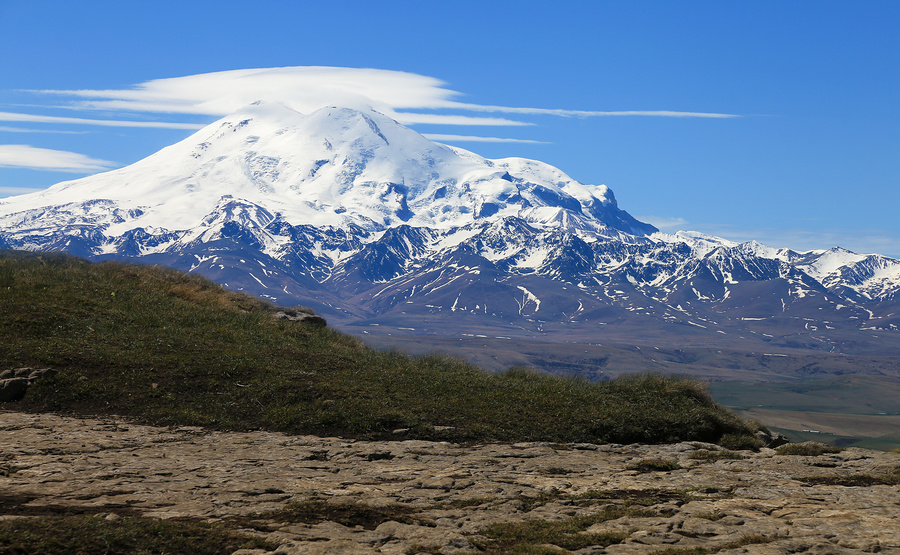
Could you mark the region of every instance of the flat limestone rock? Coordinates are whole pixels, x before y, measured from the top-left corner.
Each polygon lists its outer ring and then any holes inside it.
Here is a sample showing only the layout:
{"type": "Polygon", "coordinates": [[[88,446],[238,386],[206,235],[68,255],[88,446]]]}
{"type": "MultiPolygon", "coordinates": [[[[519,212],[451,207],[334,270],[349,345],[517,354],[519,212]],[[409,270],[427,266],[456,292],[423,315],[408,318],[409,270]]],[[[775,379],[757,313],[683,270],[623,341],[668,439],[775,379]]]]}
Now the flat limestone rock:
{"type": "Polygon", "coordinates": [[[721,553],[819,553],[900,552],[900,486],[878,478],[892,475],[900,466],[900,454],[854,449],[816,456],[781,456],[771,449],[739,452],[743,458],[710,457],[718,448],[707,444],[583,446],[541,443],[464,445],[423,441],[372,442],[263,432],[217,432],[196,428],[167,428],[139,425],[112,418],[78,418],[0,411],[0,519],[58,514],[62,510],[119,516],[136,515],[158,518],[226,519],[279,510],[292,503],[315,502],[324,517],[307,521],[270,517],[267,538],[280,546],[278,553],[409,553],[416,549],[444,553],[473,553],[491,525],[532,521],[558,521],[620,510],[616,517],[586,526],[584,534],[620,533],[623,542],[605,547],[581,547],[582,553],[648,553],[666,549],[723,548],[721,553]],[[343,521],[335,508],[364,508],[362,521],[343,521]],[[670,461],[674,470],[650,470],[642,461],[670,461]]]}

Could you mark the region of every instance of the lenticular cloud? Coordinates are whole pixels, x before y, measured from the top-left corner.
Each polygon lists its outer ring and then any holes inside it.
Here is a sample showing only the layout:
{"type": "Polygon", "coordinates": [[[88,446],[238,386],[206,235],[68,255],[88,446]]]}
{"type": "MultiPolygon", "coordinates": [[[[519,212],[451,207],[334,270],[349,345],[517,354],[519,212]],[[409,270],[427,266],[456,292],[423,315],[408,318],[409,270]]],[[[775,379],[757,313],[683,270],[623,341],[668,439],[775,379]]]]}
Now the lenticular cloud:
{"type": "MultiPolygon", "coordinates": [[[[457,105],[450,99],[460,94],[442,87],[443,83],[435,78],[400,71],[310,66],[235,70],[148,81],[126,90],[89,90],[41,91],[80,97],[80,106],[92,109],[220,115],[231,113],[253,102],[261,100],[282,103],[299,112],[309,113],[328,104],[359,108],[373,108],[393,116],[396,110],[453,108],[457,105]]],[[[453,121],[441,116],[439,123],[486,125],[514,125],[520,122],[495,118],[454,116],[453,121]]],[[[422,121],[422,114],[409,114],[414,119],[422,121]]]]}
{"type": "Polygon", "coordinates": [[[587,117],[598,116],[735,117],[728,114],[664,111],[641,111],[619,112],[492,106],[464,103],[453,100],[461,94],[448,88],[439,79],[407,72],[379,69],[301,66],[291,67],[234,70],[147,81],[129,89],[115,90],[56,90],[39,92],[77,97],[76,106],[89,109],[141,112],[226,115],[258,100],[281,103],[301,113],[310,113],[322,107],[332,105],[377,110],[405,124],[476,125],[500,126],[531,125],[527,122],[501,117],[489,117],[455,114],[417,113],[421,110],[453,110],[458,112],[497,113],[525,115],[532,114],[587,117]]]}

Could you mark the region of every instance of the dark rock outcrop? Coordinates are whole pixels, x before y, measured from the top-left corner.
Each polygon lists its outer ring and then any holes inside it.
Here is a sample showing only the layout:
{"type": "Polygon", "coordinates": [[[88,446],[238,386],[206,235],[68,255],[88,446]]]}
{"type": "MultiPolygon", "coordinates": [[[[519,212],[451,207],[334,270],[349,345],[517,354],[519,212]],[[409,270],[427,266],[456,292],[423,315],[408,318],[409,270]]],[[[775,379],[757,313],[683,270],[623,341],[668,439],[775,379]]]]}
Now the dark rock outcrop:
{"type": "Polygon", "coordinates": [[[327,324],[326,320],[307,307],[298,307],[289,309],[280,309],[273,315],[277,319],[286,319],[292,321],[299,322],[319,327],[325,327],[327,324]]]}
{"type": "Polygon", "coordinates": [[[48,377],[56,374],[55,370],[47,368],[41,369],[34,369],[27,367],[7,370],[0,372],[0,402],[12,402],[20,400],[24,397],[29,386],[35,381],[43,377],[48,377]]]}

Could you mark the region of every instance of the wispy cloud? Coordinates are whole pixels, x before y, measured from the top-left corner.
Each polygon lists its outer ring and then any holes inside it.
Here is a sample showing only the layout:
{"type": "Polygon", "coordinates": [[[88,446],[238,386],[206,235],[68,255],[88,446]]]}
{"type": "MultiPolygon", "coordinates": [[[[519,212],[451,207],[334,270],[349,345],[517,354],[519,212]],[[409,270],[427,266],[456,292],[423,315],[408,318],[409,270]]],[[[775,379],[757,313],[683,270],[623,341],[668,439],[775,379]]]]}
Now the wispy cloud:
{"type": "Polygon", "coordinates": [[[457,103],[453,103],[457,107],[474,111],[505,113],[561,116],[566,117],[597,117],[620,116],[667,117],[698,118],[733,118],[741,116],[733,114],[698,112],[659,110],[653,111],[647,110],[613,111],[579,110],[514,107],[497,106],[457,103]]]}
{"type": "Polygon", "coordinates": [[[77,173],[91,173],[110,169],[117,165],[113,162],[92,158],[79,153],[33,147],[28,145],[0,145],[0,167],[37,169],[41,170],[77,173]]]}
{"type": "Polygon", "coordinates": [[[382,108],[382,112],[387,112],[393,119],[405,125],[426,124],[438,125],[479,126],[529,126],[534,124],[525,122],[503,118],[494,118],[457,115],[431,114],[403,112],[396,112],[392,110],[382,108]]]}
{"type": "Polygon", "coordinates": [[[507,143],[538,144],[548,144],[541,141],[522,139],[490,137],[447,134],[435,134],[425,133],[424,136],[431,140],[441,142],[484,142],[507,143]]]}
{"type": "Polygon", "coordinates": [[[656,227],[661,231],[667,233],[673,233],[677,231],[686,230],[690,223],[683,218],[673,217],[641,216],[636,216],[639,220],[650,224],[656,227]]]}
{"type": "Polygon", "coordinates": [[[99,119],[64,117],[5,112],[0,112],[0,121],[41,123],[72,124],[117,127],[158,128],[183,129],[198,129],[204,126],[200,124],[142,121],[114,120],[99,119]]]}
{"type": "Polygon", "coordinates": [[[147,81],[128,89],[86,90],[45,90],[32,92],[65,96],[76,99],[70,106],[74,108],[113,111],[197,114],[223,116],[258,100],[281,102],[298,111],[308,113],[324,106],[333,105],[374,108],[406,124],[498,126],[532,125],[519,119],[477,117],[469,115],[432,113],[427,111],[448,110],[465,113],[477,112],[528,115],[549,115],[565,117],[598,117],[613,116],[730,118],[738,116],[731,114],[661,110],[607,111],[485,105],[455,101],[462,94],[446,87],[444,82],[432,77],[405,72],[378,69],[302,66],[289,67],[234,70],[147,81]]]}
{"type": "Polygon", "coordinates": [[[19,133],[33,133],[56,134],[82,134],[89,133],[86,131],[71,131],[48,129],[42,129],[22,128],[16,127],[0,126],[0,132],[19,133]]]}

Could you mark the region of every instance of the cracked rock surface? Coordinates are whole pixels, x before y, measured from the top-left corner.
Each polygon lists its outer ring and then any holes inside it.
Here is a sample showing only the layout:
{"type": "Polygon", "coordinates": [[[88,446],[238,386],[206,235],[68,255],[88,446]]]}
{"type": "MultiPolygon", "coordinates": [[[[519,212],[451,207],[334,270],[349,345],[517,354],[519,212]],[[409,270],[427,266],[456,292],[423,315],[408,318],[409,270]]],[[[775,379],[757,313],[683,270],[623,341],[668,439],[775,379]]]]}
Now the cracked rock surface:
{"type": "MultiPolygon", "coordinates": [[[[577,534],[620,534],[621,543],[578,547],[578,553],[630,554],[702,548],[721,553],[900,553],[900,486],[878,478],[898,472],[900,454],[854,449],[815,456],[779,455],[771,449],[739,452],[744,458],[718,458],[715,454],[737,456],[710,444],[684,443],[671,445],[491,444],[469,446],[423,441],[374,442],[262,432],[217,432],[196,428],[166,428],[138,425],[110,418],[82,418],[0,411],[0,518],[38,518],[64,510],[162,518],[189,517],[207,520],[234,520],[236,527],[280,545],[275,553],[464,553],[486,548],[486,529],[499,524],[588,518],[610,508],[640,508],[613,518],[595,521],[577,534]],[[317,507],[369,507],[375,515],[356,524],[339,518],[287,519],[278,511],[294,503],[314,502],[317,507]],[[243,517],[271,512],[264,526],[248,527],[243,517]]],[[[267,552],[242,550],[243,555],[267,552]]]]}

